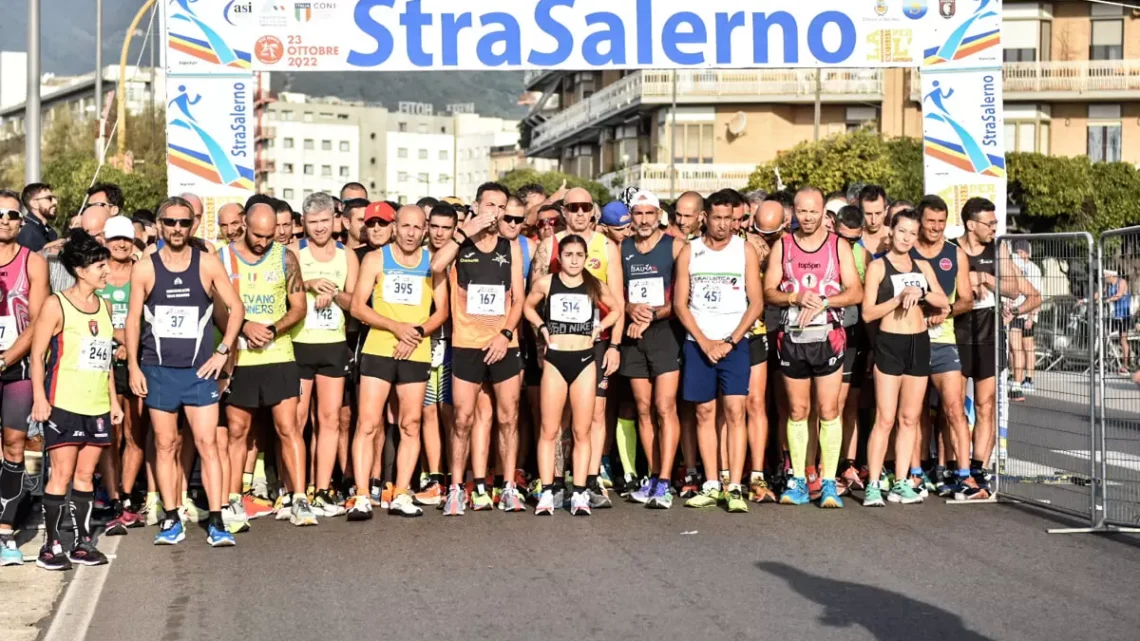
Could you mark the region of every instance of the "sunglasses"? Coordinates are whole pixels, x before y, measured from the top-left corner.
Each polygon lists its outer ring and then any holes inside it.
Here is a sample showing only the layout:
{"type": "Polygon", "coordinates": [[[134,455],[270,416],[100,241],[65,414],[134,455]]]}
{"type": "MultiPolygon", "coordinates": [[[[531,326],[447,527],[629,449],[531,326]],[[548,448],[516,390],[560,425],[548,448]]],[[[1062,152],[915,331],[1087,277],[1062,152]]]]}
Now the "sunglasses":
{"type": "Polygon", "coordinates": [[[593,212],[593,203],[577,202],[575,203],[566,203],[564,208],[568,211],[574,213],[578,213],[593,212]]]}
{"type": "Polygon", "coordinates": [[[294,238],[298,240],[303,239],[305,235],[302,231],[301,233],[297,233],[293,234],[294,238]]]}
{"type": "Polygon", "coordinates": [[[841,238],[847,241],[853,245],[857,244],[861,240],[861,236],[856,236],[852,237],[841,234],[836,234],[841,238]]]}
{"type": "Polygon", "coordinates": [[[193,224],[193,219],[172,218],[164,217],[159,220],[166,227],[180,227],[186,229],[190,229],[193,224]]]}
{"type": "Polygon", "coordinates": [[[84,206],[83,211],[86,211],[93,208],[98,207],[104,207],[106,208],[110,206],[109,203],[99,202],[89,202],[84,206]]]}
{"type": "Polygon", "coordinates": [[[526,217],[504,215],[502,220],[509,224],[522,224],[526,217]]]}
{"type": "Polygon", "coordinates": [[[386,226],[390,224],[389,220],[388,222],[381,219],[372,219],[365,222],[365,227],[369,228],[373,228],[381,226],[386,226]]]}
{"type": "Polygon", "coordinates": [[[561,222],[559,218],[555,217],[553,218],[545,218],[539,220],[538,225],[544,227],[552,227],[556,226],[561,222]]]}
{"type": "Polygon", "coordinates": [[[5,218],[10,221],[19,221],[22,217],[21,213],[17,210],[10,210],[0,209],[0,217],[5,218]]]}

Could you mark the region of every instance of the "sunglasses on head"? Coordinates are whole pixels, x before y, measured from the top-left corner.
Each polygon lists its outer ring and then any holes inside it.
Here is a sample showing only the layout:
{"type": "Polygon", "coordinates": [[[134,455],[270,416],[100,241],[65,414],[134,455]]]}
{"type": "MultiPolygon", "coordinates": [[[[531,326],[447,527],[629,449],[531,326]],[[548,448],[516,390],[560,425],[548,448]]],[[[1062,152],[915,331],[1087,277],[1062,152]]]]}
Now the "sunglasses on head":
{"type": "Polygon", "coordinates": [[[6,218],[7,220],[14,221],[20,220],[22,217],[21,213],[17,210],[12,210],[0,209],[0,217],[6,218]]]}
{"type": "Polygon", "coordinates": [[[172,218],[164,217],[160,219],[163,225],[167,227],[181,227],[185,229],[190,229],[193,224],[193,219],[183,218],[172,218]]]}
{"type": "Polygon", "coordinates": [[[754,225],[753,228],[753,232],[763,236],[771,236],[780,233],[782,230],[782,228],[778,228],[774,230],[764,230],[754,225]]]}
{"type": "Polygon", "coordinates": [[[521,216],[516,216],[504,215],[502,219],[509,224],[522,224],[526,218],[521,216]]]}
{"type": "Polygon", "coordinates": [[[593,212],[593,204],[585,202],[576,202],[574,203],[566,203],[565,206],[566,210],[573,213],[578,213],[593,212]]]}
{"type": "Polygon", "coordinates": [[[381,219],[375,218],[365,222],[365,226],[368,228],[374,228],[380,226],[386,226],[390,223],[381,219]]]}

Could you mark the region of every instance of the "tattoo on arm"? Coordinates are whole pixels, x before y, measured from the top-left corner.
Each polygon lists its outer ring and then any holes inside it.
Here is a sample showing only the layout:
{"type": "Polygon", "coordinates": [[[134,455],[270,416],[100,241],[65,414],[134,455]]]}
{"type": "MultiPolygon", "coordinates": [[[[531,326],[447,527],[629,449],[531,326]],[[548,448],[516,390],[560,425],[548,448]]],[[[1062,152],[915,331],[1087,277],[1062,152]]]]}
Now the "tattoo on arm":
{"type": "Polygon", "coordinates": [[[296,294],[304,291],[304,284],[298,260],[295,254],[291,252],[286,252],[285,257],[286,279],[289,294],[296,294]]]}
{"type": "Polygon", "coordinates": [[[550,263],[549,255],[550,253],[550,246],[545,241],[540,243],[532,262],[532,281],[550,273],[549,269],[550,263]]]}

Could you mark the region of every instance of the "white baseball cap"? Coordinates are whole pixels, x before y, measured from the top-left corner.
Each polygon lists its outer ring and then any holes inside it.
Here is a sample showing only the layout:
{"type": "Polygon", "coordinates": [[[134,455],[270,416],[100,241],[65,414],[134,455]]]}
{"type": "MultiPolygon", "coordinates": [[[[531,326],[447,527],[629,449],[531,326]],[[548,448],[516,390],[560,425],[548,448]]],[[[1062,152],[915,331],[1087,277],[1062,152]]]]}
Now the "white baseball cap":
{"type": "Polygon", "coordinates": [[[135,239],[135,232],[133,224],[131,220],[125,216],[120,215],[111,218],[105,223],[104,232],[104,238],[108,241],[118,238],[135,239]]]}
{"type": "Polygon", "coordinates": [[[848,202],[846,200],[838,199],[833,199],[826,204],[825,210],[833,214],[837,215],[842,208],[848,205],[848,202]]]}
{"type": "Polygon", "coordinates": [[[630,210],[639,205],[649,205],[660,210],[660,202],[658,197],[653,193],[647,190],[639,189],[630,200],[629,205],[630,210]]]}

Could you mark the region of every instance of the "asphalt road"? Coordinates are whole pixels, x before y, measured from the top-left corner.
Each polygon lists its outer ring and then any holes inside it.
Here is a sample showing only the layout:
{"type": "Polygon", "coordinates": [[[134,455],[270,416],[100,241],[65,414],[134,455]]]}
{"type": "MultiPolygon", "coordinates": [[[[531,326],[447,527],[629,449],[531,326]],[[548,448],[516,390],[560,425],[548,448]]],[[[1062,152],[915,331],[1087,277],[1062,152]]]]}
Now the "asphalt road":
{"type": "Polygon", "coordinates": [[[464,640],[704,639],[953,640],[1135,639],[1140,620],[1133,598],[1140,588],[1140,538],[1045,534],[1056,523],[1038,512],[1007,505],[946,506],[938,499],[922,506],[824,511],[814,507],[765,506],[746,515],[684,509],[656,512],[625,504],[585,519],[480,513],[447,520],[434,512],[411,521],[383,515],[364,525],[333,518],[305,531],[284,523],[257,521],[234,549],[209,550],[200,531],[175,548],[151,546],[152,528],[121,539],[85,639],[147,640],[238,639],[245,641],[370,638],[464,640]]]}

